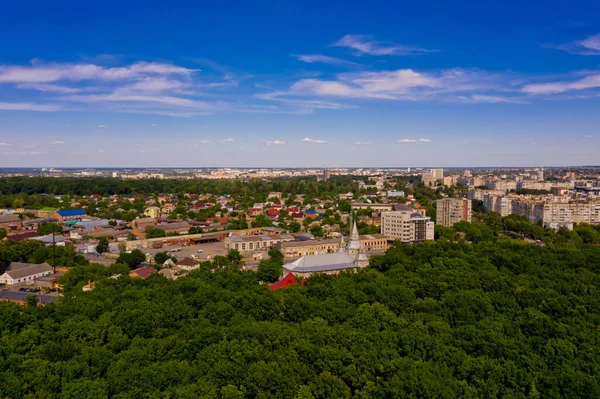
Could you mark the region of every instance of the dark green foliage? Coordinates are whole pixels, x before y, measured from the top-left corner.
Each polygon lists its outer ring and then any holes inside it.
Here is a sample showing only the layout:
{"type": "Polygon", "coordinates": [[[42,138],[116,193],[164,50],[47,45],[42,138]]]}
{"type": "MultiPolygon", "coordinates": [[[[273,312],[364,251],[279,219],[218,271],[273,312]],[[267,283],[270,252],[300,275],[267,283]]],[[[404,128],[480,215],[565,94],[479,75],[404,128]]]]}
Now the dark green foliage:
{"type": "Polygon", "coordinates": [[[272,226],[273,224],[271,219],[264,215],[257,215],[255,219],[252,223],[252,227],[265,227],[272,226]]]}
{"type": "Polygon", "coordinates": [[[109,243],[107,238],[105,237],[101,237],[98,242],[97,246],[96,247],[96,251],[101,254],[108,251],[109,247],[109,243]]]}
{"type": "Polygon", "coordinates": [[[310,228],[310,230],[309,230],[312,235],[319,238],[324,236],[324,232],[323,228],[319,225],[320,226],[315,226],[310,228]]]}
{"type": "MultiPolygon", "coordinates": [[[[0,352],[0,397],[229,398],[552,398],[600,398],[600,289],[600,246],[553,243],[543,247],[499,237],[470,244],[445,240],[433,243],[394,246],[385,256],[372,257],[370,268],[359,273],[312,277],[305,286],[273,291],[258,283],[259,275],[207,262],[189,276],[172,281],[155,274],[145,280],[128,278],[108,279],[114,271],[98,265],[74,267],[64,278],[66,294],[59,304],[34,308],[0,302],[0,332],[4,340],[0,352]],[[96,281],[96,289],[85,293],[79,288],[89,280],[96,281]]],[[[235,263],[240,258],[232,253],[219,261],[235,263]]],[[[270,261],[281,261],[281,256],[273,252],[270,261]]],[[[477,226],[470,233],[485,230],[477,226]]]]}
{"type": "Polygon", "coordinates": [[[257,271],[257,276],[260,281],[267,282],[271,283],[277,281],[281,276],[283,270],[284,258],[283,254],[277,249],[273,249],[269,251],[269,259],[260,260],[257,271]]]}
{"type": "Polygon", "coordinates": [[[37,232],[41,235],[46,235],[50,234],[54,231],[55,234],[63,232],[62,231],[62,226],[56,223],[50,222],[46,222],[39,224],[37,228],[37,232]]]}
{"type": "Polygon", "coordinates": [[[174,257],[170,255],[166,252],[159,252],[154,255],[154,260],[157,265],[161,265],[166,261],[169,259],[175,259],[174,257]]]}
{"type": "MultiPolygon", "coordinates": [[[[46,247],[43,242],[36,240],[29,240],[25,239],[17,242],[6,240],[0,241],[0,274],[4,273],[5,268],[12,262],[41,263],[46,262],[53,266],[54,255],[52,246],[46,247]]],[[[84,265],[89,263],[81,253],[77,252],[75,247],[68,243],[66,246],[56,246],[56,266],[69,266],[84,265]]]]}
{"type": "Polygon", "coordinates": [[[166,234],[164,230],[152,226],[148,226],[145,230],[146,238],[157,238],[166,237],[166,234]]]}
{"type": "Polygon", "coordinates": [[[7,232],[4,228],[0,228],[0,240],[1,240],[7,236],[7,232]]]}
{"type": "Polygon", "coordinates": [[[134,269],[146,260],[146,256],[140,249],[135,249],[129,253],[125,252],[120,254],[119,258],[117,259],[116,263],[128,265],[131,269],[134,269]]]}
{"type": "Polygon", "coordinates": [[[301,228],[301,224],[300,223],[296,221],[291,221],[293,222],[289,223],[288,228],[290,232],[295,233],[299,232],[301,228]]]}

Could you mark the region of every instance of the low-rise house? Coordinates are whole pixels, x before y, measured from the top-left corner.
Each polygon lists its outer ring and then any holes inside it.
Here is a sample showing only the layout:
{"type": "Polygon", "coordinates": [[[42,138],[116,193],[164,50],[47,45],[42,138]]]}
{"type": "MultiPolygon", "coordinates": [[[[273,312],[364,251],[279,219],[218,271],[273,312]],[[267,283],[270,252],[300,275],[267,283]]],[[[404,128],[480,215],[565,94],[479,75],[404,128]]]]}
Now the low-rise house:
{"type": "MultiPolygon", "coordinates": [[[[12,302],[21,305],[27,305],[27,297],[32,295],[31,293],[10,291],[0,291],[0,301],[7,302],[12,302]]],[[[43,295],[37,295],[33,295],[36,299],[36,304],[43,306],[54,302],[60,298],[59,296],[43,295]]]]}
{"type": "Polygon", "coordinates": [[[4,229],[8,232],[17,230],[21,230],[23,226],[23,223],[19,216],[15,214],[4,215],[0,216],[0,228],[4,229]]]}
{"type": "Polygon", "coordinates": [[[158,272],[157,271],[154,267],[149,266],[145,266],[137,269],[132,270],[129,274],[129,277],[136,278],[146,279],[147,278],[151,275],[158,272]]]}
{"type": "Polygon", "coordinates": [[[73,209],[71,210],[67,210],[57,211],[53,212],[50,216],[56,219],[61,223],[69,222],[77,220],[77,221],[81,221],[83,217],[87,216],[87,212],[82,209],[73,209]]]}
{"type": "Polygon", "coordinates": [[[200,267],[200,262],[196,260],[191,257],[185,257],[177,262],[177,266],[184,270],[188,270],[189,271],[197,269],[200,267]]]}
{"type": "Polygon", "coordinates": [[[36,264],[16,262],[11,262],[2,275],[0,275],[0,284],[4,284],[8,286],[23,283],[32,284],[36,278],[52,274],[53,268],[47,263],[36,264]]]}

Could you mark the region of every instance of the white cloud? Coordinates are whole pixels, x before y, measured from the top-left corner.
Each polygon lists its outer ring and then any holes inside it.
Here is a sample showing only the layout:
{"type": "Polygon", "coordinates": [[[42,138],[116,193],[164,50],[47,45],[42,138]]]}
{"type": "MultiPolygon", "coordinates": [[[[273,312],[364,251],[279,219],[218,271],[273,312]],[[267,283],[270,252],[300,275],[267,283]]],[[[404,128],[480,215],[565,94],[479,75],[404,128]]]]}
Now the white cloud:
{"type": "Polygon", "coordinates": [[[6,152],[3,154],[8,155],[18,155],[22,156],[33,155],[39,155],[43,153],[36,151],[32,151],[30,152],[6,152]]]}
{"type": "Polygon", "coordinates": [[[68,125],[70,124],[65,124],[65,128],[66,126],[67,128],[72,126],[68,125]]]}
{"type": "Polygon", "coordinates": [[[279,140],[272,140],[274,141],[266,140],[259,140],[259,143],[261,143],[268,146],[277,145],[284,145],[286,144],[285,141],[279,140]]]}
{"type": "Polygon", "coordinates": [[[334,57],[318,54],[314,54],[310,55],[292,55],[302,62],[313,64],[314,63],[323,63],[335,65],[339,65],[354,66],[358,65],[357,63],[349,61],[334,57]]]}
{"type": "Polygon", "coordinates": [[[94,130],[94,133],[104,133],[104,131],[102,130],[94,130]]]}
{"type": "MultiPolygon", "coordinates": [[[[289,101],[291,97],[305,97],[301,101],[309,101],[306,97],[314,96],[352,99],[357,98],[364,98],[411,101],[441,100],[448,101],[458,101],[451,93],[462,93],[475,91],[506,90],[507,86],[506,77],[475,70],[451,69],[434,72],[420,72],[410,69],[401,69],[388,71],[346,73],[338,74],[335,80],[308,79],[302,79],[292,84],[289,90],[276,92],[260,96],[260,98],[272,100],[289,101]]],[[[494,98],[486,94],[478,94],[470,101],[499,101],[500,97],[494,98]]],[[[345,104],[336,104],[338,110],[345,104]]]]}
{"type": "Polygon", "coordinates": [[[591,135],[585,135],[584,138],[589,139],[594,137],[591,135]]]}
{"type": "Polygon", "coordinates": [[[407,46],[386,42],[380,42],[373,40],[372,36],[364,35],[346,35],[332,45],[334,46],[350,48],[357,51],[358,54],[363,55],[375,55],[379,56],[388,55],[405,55],[420,54],[438,51],[436,50],[429,50],[416,46],[407,46]]]}
{"type": "Polygon", "coordinates": [[[35,90],[44,92],[59,93],[63,94],[76,93],[81,91],[81,89],[63,86],[54,84],[40,83],[22,83],[15,86],[20,89],[24,89],[35,90]]]}
{"type": "Polygon", "coordinates": [[[24,103],[16,103],[0,102],[0,110],[23,111],[38,111],[47,112],[60,110],[62,108],[58,105],[52,104],[46,104],[24,103]]]}
{"type": "Polygon", "coordinates": [[[324,144],[327,142],[323,140],[312,139],[307,137],[300,140],[303,142],[305,142],[317,144],[324,144]]]}
{"type": "Polygon", "coordinates": [[[364,142],[358,141],[353,144],[358,145],[369,145],[372,143],[368,142],[364,142]]]}
{"type": "Polygon", "coordinates": [[[208,144],[211,142],[208,140],[202,140],[198,142],[201,144],[208,144]]]}
{"type": "Polygon", "coordinates": [[[574,41],[566,44],[558,45],[550,45],[545,47],[555,48],[566,51],[573,54],[584,55],[600,55],[600,34],[596,34],[588,37],[584,40],[574,41]]]}
{"type": "Polygon", "coordinates": [[[153,126],[151,127],[158,127],[159,125],[155,123],[151,125],[153,126]]]}
{"type": "Polygon", "coordinates": [[[22,66],[6,65],[0,66],[0,83],[47,83],[61,81],[72,81],[74,82],[88,80],[113,81],[137,79],[143,79],[148,76],[157,75],[174,75],[189,76],[198,70],[189,69],[168,64],[149,62],[139,62],[128,66],[109,68],[92,64],[34,64],[30,66],[22,66]]]}
{"type": "Polygon", "coordinates": [[[600,88],[600,74],[594,74],[578,80],[567,82],[569,81],[564,81],[540,83],[525,85],[522,90],[523,92],[531,94],[554,94],[572,91],[591,89],[600,88]]]}
{"type": "Polygon", "coordinates": [[[527,104],[527,102],[516,98],[507,97],[503,96],[487,95],[479,95],[475,94],[468,97],[459,97],[459,98],[474,102],[483,103],[508,103],[523,104],[527,104]]]}
{"type": "Polygon", "coordinates": [[[100,125],[98,125],[97,128],[102,129],[106,129],[107,127],[106,125],[102,124],[100,125]]]}
{"type": "Polygon", "coordinates": [[[234,142],[234,139],[232,138],[225,138],[227,139],[222,139],[218,142],[223,143],[227,143],[234,142]]]}
{"type": "Polygon", "coordinates": [[[100,149],[96,152],[100,153],[104,153],[106,151],[104,149],[100,149]]]}
{"type": "Polygon", "coordinates": [[[11,146],[11,144],[3,142],[0,142],[0,148],[5,148],[11,146]]]}
{"type": "Polygon", "coordinates": [[[50,144],[57,145],[62,145],[66,143],[63,141],[54,141],[50,144]]]}
{"type": "Polygon", "coordinates": [[[418,140],[413,139],[409,139],[405,138],[403,139],[397,140],[398,143],[414,143],[418,140]]]}
{"type": "Polygon", "coordinates": [[[432,141],[431,139],[425,138],[421,138],[417,141],[424,143],[428,143],[432,141]]]}

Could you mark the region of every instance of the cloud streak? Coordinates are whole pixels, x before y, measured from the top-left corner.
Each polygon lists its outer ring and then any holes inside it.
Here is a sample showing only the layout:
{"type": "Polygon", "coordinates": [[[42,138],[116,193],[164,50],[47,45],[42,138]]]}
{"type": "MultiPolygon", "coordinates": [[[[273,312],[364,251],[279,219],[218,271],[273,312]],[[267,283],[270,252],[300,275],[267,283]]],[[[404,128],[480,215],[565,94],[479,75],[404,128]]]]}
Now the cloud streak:
{"type": "Polygon", "coordinates": [[[306,137],[301,140],[301,142],[303,142],[317,144],[325,144],[326,142],[326,141],[318,139],[314,139],[306,137]]]}
{"type": "Polygon", "coordinates": [[[318,63],[322,63],[334,65],[347,66],[356,66],[360,64],[353,62],[334,57],[318,54],[314,54],[310,55],[292,55],[299,60],[303,62],[311,64],[318,63]]]}
{"type": "Polygon", "coordinates": [[[572,54],[583,55],[600,55],[600,34],[596,34],[588,37],[583,40],[574,41],[569,43],[558,45],[548,45],[545,47],[548,47],[566,51],[572,54]]]}
{"type": "Polygon", "coordinates": [[[375,56],[398,55],[408,55],[423,54],[438,51],[436,50],[429,50],[416,46],[410,46],[402,45],[386,42],[375,41],[372,36],[364,35],[354,35],[348,34],[343,37],[331,45],[338,47],[344,47],[352,49],[359,55],[371,55],[375,56]]]}
{"type": "Polygon", "coordinates": [[[271,140],[273,141],[267,140],[259,140],[258,142],[267,146],[280,145],[285,145],[286,143],[285,141],[281,140],[271,140]]]}

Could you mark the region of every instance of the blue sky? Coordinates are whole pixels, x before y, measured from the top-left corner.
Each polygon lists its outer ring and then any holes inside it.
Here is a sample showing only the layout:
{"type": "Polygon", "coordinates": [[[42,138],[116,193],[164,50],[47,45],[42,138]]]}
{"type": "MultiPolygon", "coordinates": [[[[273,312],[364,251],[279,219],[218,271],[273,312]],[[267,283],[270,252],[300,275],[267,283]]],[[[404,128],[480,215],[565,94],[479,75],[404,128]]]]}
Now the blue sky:
{"type": "Polygon", "coordinates": [[[0,120],[0,167],[83,166],[292,166],[538,166],[599,164],[600,150],[600,5],[593,1],[547,2],[540,6],[506,2],[400,2],[234,1],[226,2],[50,2],[34,1],[3,4],[0,20],[0,120]]]}

